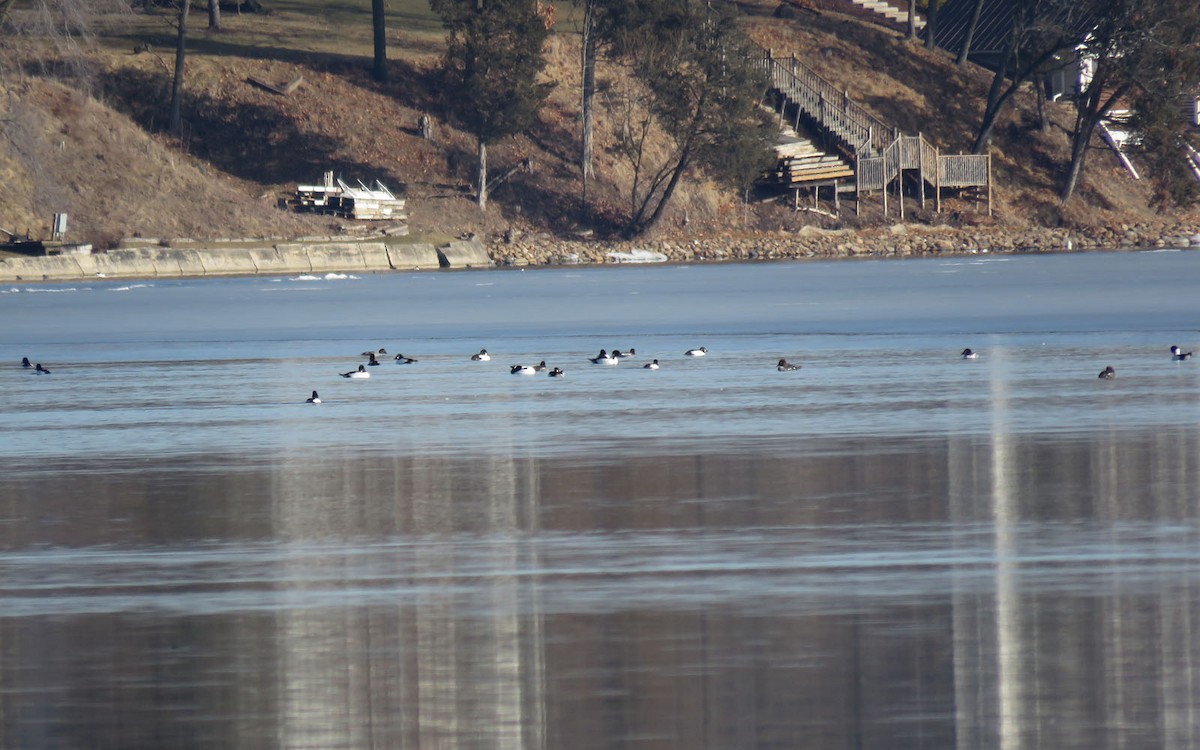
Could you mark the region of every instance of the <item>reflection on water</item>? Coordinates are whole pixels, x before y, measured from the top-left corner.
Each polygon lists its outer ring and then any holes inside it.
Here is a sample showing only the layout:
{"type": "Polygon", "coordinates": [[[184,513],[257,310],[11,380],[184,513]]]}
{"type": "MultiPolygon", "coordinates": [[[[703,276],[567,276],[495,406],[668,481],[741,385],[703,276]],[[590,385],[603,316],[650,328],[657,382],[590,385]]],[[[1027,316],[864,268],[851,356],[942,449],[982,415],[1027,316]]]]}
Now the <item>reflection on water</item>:
{"type": "Polygon", "coordinates": [[[1200,746],[1200,606],[1200,364],[1169,361],[1169,344],[1194,345],[1196,253],[1165,254],[467,274],[397,274],[366,278],[190,281],[0,289],[0,360],[30,355],[54,364],[52,377],[0,371],[0,748],[772,748],[933,750],[1194,748],[1200,746]],[[338,379],[362,350],[384,345],[422,359],[415,367],[380,366],[368,382],[338,379]],[[600,347],[635,347],[662,370],[585,365],[600,347]],[[566,379],[510,377],[506,365],[543,359],[568,367],[566,379]],[[780,355],[803,362],[801,372],[775,372],[780,355]],[[466,359],[485,345],[498,356],[489,364],[466,359]],[[681,352],[703,343],[711,356],[693,361],[681,352]],[[984,352],[975,362],[956,358],[967,344],[984,352]],[[1119,370],[1114,382],[1095,377],[1106,363],[1119,370]],[[314,387],[325,403],[302,403],[314,387]]]}
{"type": "Polygon", "coordinates": [[[664,452],[621,463],[581,459],[365,457],[325,461],[282,456],[268,468],[219,473],[220,458],[178,467],[152,460],[108,472],[79,463],[64,473],[4,480],[0,689],[6,746],[78,746],[94,736],[102,746],[367,747],[812,747],[816,748],[1187,747],[1199,741],[1196,616],[1200,616],[1200,533],[1195,505],[1200,431],[1115,432],[1090,439],[1014,438],[998,423],[996,436],[804,444],[770,455],[664,452]],[[79,500],[80,474],[90,477],[86,503],[79,500]]]}

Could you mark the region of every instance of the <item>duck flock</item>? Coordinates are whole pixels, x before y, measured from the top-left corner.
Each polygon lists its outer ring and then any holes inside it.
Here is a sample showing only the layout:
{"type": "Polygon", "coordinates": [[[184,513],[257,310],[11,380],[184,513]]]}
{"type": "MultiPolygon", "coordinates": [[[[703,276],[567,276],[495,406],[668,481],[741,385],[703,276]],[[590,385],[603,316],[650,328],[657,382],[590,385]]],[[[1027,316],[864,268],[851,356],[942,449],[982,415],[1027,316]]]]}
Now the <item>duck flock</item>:
{"type": "MultiPolygon", "coordinates": [[[[349,379],[370,379],[369,367],[382,365],[380,357],[390,356],[384,347],[377,350],[362,352],[361,356],[368,358],[366,362],[347,372],[339,373],[341,377],[349,379]]],[[[563,378],[567,373],[559,367],[548,368],[547,361],[543,360],[534,365],[516,364],[509,366],[510,373],[514,375],[531,376],[544,372],[550,377],[563,378]]],[[[592,365],[616,366],[623,361],[637,357],[634,347],[626,351],[601,349],[596,357],[587,358],[592,365]]],[[[48,375],[52,372],[39,362],[35,364],[27,357],[22,357],[21,366],[36,375],[48,375]]],[[[1172,362],[1188,361],[1193,358],[1194,352],[1182,350],[1178,345],[1172,345],[1170,349],[1172,362]]],[[[793,372],[802,369],[800,364],[790,362],[785,358],[780,358],[776,364],[777,372],[793,372]]],[[[419,360],[399,353],[390,358],[392,362],[399,365],[415,365],[419,360]]],[[[470,356],[469,360],[475,362],[489,362],[493,357],[485,348],[470,356]]],[[[702,346],[684,351],[684,357],[707,357],[708,349],[702,346]]],[[[1099,379],[1111,380],[1116,378],[1116,369],[1107,365],[1098,375],[1099,379]]],[[[975,360],[979,358],[979,352],[966,347],[959,355],[963,360],[975,360]]],[[[641,365],[644,370],[660,370],[659,359],[653,359],[641,365]]],[[[318,404],[322,403],[318,390],[313,390],[305,403],[318,404]]]]}

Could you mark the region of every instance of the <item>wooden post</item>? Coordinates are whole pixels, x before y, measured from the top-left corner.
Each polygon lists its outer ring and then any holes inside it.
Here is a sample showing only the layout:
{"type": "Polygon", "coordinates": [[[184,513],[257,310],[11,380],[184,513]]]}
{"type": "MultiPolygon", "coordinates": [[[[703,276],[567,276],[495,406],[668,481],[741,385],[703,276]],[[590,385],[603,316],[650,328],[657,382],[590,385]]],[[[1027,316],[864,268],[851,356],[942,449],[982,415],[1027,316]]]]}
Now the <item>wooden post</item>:
{"type": "Polygon", "coordinates": [[[834,200],[834,210],[835,214],[840,214],[839,180],[835,179],[833,182],[834,200]]]}
{"type": "Polygon", "coordinates": [[[903,156],[904,144],[902,139],[897,141],[896,157],[897,175],[898,211],[901,222],[905,220],[905,211],[903,193],[903,156]]]}
{"type": "Polygon", "coordinates": [[[919,207],[923,210],[925,206],[925,152],[923,136],[919,130],[917,137],[918,161],[919,204],[919,207]]]}
{"type": "Polygon", "coordinates": [[[935,183],[935,210],[940,216],[941,210],[941,203],[940,166],[941,162],[940,153],[937,156],[936,164],[935,183]]]}
{"type": "Polygon", "coordinates": [[[988,216],[992,217],[992,180],[991,161],[990,152],[987,156],[987,192],[988,212],[988,216]]]}
{"type": "Polygon", "coordinates": [[[887,198],[888,196],[888,188],[886,170],[886,155],[881,166],[882,172],[881,182],[882,181],[881,191],[883,207],[883,215],[885,218],[888,214],[887,198]]]}

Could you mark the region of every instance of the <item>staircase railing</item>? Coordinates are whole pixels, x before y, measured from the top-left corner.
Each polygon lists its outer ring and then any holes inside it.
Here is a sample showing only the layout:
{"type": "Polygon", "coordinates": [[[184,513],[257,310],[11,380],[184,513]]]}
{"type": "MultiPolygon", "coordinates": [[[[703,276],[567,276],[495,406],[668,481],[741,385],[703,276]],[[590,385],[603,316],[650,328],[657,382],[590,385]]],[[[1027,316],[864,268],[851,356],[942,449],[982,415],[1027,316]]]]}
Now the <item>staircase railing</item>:
{"type": "Polygon", "coordinates": [[[805,65],[794,55],[787,58],[775,58],[770,50],[764,50],[761,63],[772,85],[823,127],[845,142],[855,153],[864,152],[880,153],[900,134],[873,116],[841,90],[805,65]]]}
{"type": "MultiPolygon", "coordinates": [[[[794,55],[787,58],[776,58],[768,48],[755,60],[769,79],[771,87],[779,92],[785,100],[813,119],[819,127],[844,142],[855,161],[856,191],[882,191],[885,214],[887,210],[887,187],[907,170],[917,170],[918,181],[921,186],[920,201],[924,207],[926,182],[935,188],[940,211],[941,188],[987,187],[990,214],[991,166],[990,155],[943,155],[920,135],[907,136],[873,116],[841,90],[805,65],[794,55]]],[[[903,217],[903,200],[899,208],[903,217]]]]}

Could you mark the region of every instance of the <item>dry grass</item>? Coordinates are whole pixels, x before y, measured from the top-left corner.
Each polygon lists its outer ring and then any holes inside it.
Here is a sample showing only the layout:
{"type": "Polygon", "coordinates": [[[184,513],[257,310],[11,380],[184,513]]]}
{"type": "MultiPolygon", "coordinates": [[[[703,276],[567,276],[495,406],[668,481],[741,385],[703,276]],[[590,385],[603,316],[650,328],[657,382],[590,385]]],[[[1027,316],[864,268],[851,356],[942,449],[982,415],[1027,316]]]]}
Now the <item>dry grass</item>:
{"type": "MultiPolygon", "coordinates": [[[[428,233],[568,232],[588,226],[608,229],[627,207],[631,169],[614,148],[615,119],[602,107],[626,82],[620,68],[602,67],[596,150],[597,170],[587,211],[580,207],[577,165],[578,39],[569,5],[559,7],[559,24],[548,46],[548,78],[558,84],[536,128],[491,149],[491,162],[499,171],[527,157],[536,163],[534,174],[518,174],[496,192],[486,214],[479,213],[469,193],[475,152],[471,140],[436,117],[440,107],[430,73],[442,50],[442,35],[423,0],[390,3],[391,80],[383,85],[370,80],[370,9],[293,0],[271,3],[271,15],[225,15],[221,34],[206,33],[203,14],[194,15],[186,79],[185,136],[179,141],[162,134],[173,55],[172,16],[162,12],[115,20],[86,56],[91,74],[84,94],[55,78],[71,65],[30,38],[9,45],[0,63],[0,119],[7,121],[0,142],[0,177],[6,186],[6,200],[0,203],[0,227],[45,236],[52,212],[67,210],[76,237],[104,244],[129,235],[164,237],[276,236],[339,231],[328,219],[287,214],[274,208],[279,197],[330,168],[350,179],[380,180],[407,195],[413,230],[428,233]],[[246,82],[249,76],[281,84],[302,76],[305,82],[289,97],[273,95],[246,82]],[[420,139],[416,123],[423,112],[435,116],[435,140],[420,139]]],[[[772,3],[748,3],[747,27],[760,44],[804,58],[882,118],[908,132],[921,132],[945,151],[964,150],[970,141],[989,77],[977,68],[957,69],[946,55],[925,53],[893,32],[833,13],[807,14],[791,22],[768,17],[772,3]]],[[[1145,187],[1126,178],[1109,154],[1095,152],[1079,198],[1064,215],[1054,198],[1058,171],[1066,162],[1065,112],[1056,112],[1057,127],[1045,135],[1032,128],[1032,98],[1027,98],[997,130],[995,150],[997,222],[1020,226],[1029,222],[1121,223],[1154,220],[1145,187]]],[[[679,234],[788,228],[823,219],[795,214],[780,205],[758,204],[749,210],[734,196],[697,177],[684,184],[661,232],[679,234]]]]}

